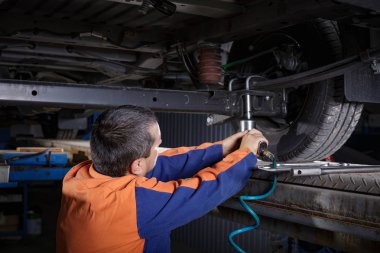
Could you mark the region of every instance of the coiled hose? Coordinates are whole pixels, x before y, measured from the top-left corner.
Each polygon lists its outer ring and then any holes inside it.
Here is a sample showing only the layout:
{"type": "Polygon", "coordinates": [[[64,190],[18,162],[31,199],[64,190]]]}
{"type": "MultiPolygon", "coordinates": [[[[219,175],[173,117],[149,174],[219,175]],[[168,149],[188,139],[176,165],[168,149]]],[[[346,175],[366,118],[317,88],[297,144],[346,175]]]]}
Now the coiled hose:
{"type": "MultiPolygon", "coordinates": [[[[255,220],[255,224],[254,225],[235,230],[235,231],[231,232],[228,239],[230,244],[235,248],[237,252],[242,253],[246,253],[243,249],[238,246],[233,240],[233,237],[241,233],[243,233],[257,228],[260,224],[260,219],[258,215],[251,209],[245,201],[261,200],[262,199],[269,197],[274,191],[276,187],[277,181],[277,177],[275,173],[272,186],[270,190],[266,193],[261,195],[253,196],[240,196],[239,200],[241,204],[248,212],[253,218],[255,220]]],[[[274,155],[273,157],[272,153],[271,155],[267,157],[272,161],[272,168],[276,169],[277,165],[274,155]]]]}

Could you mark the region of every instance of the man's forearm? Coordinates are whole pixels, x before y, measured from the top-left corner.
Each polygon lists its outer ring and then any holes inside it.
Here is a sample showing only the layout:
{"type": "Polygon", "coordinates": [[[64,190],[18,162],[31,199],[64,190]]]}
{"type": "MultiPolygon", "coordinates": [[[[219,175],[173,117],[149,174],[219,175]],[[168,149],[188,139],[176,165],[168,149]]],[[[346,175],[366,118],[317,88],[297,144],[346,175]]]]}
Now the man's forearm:
{"type": "Polygon", "coordinates": [[[210,166],[219,161],[223,158],[223,151],[222,146],[220,142],[216,143],[206,143],[201,145],[197,147],[189,148],[184,147],[171,150],[165,152],[158,157],[156,165],[152,172],[148,173],[147,178],[155,177],[159,180],[164,181],[176,180],[182,178],[187,178],[192,176],[202,169],[210,166]]]}

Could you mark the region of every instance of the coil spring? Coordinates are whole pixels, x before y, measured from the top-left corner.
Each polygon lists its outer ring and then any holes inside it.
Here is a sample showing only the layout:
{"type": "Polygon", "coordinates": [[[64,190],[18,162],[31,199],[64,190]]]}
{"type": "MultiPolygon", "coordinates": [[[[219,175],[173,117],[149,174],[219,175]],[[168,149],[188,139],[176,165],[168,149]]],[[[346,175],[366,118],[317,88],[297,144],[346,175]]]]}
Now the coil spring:
{"type": "Polygon", "coordinates": [[[221,50],[218,45],[212,45],[208,44],[206,45],[200,45],[198,58],[199,60],[199,64],[198,73],[199,81],[204,84],[213,85],[220,84],[222,76],[221,59],[221,50]]]}

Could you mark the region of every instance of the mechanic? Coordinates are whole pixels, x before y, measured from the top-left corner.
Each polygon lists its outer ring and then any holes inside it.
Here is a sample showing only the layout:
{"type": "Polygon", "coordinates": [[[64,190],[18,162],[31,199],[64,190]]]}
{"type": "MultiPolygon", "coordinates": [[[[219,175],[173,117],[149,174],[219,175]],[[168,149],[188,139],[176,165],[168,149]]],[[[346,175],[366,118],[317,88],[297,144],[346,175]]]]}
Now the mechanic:
{"type": "Polygon", "coordinates": [[[158,148],[161,142],[160,128],[153,112],[146,108],[125,105],[104,111],[98,118],[94,124],[90,143],[92,160],[83,162],[75,166],[68,172],[63,181],[62,198],[57,227],[57,252],[170,252],[170,234],[172,230],[202,216],[241,190],[246,183],[256,165],[256,154],[260,142],[267,142],[266,138],[257,130],[239,132],[217,143],[206,143],[196,147],[183,147],[169,150],[158,155],[158,148]]]}

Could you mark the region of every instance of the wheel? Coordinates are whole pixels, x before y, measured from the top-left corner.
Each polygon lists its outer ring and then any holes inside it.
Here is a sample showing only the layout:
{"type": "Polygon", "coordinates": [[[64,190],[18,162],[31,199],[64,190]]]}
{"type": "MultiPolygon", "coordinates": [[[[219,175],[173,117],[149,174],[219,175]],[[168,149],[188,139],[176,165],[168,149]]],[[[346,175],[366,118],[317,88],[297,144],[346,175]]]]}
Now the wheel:
{"type": "MultiPolygon", "coordinates": [[[[262,117],[255,119],[257,127],[269,140],[271,150],[276,153],[279,161],[305,161],[320,160],[334,153],[345,143],[354,130],[362,111],[362,104],[349,102],[345,99],[343,82],[342,78],[336,78],[297,88],[291,88],[284,91],[287,96],[287,104],[288,112],[284,118],[262,117]]],[[[292,74],[326,64],[342,57],[342,47],[337,26],[333,21],[319,19],[314,22],[258,38],[251,38],[235,42],[230,54],[230,62],[242,58],[242,56],[264,51],[275,46],[280,47],[291,44],[296,47],[295,55],[299,56],[297,66],[279,66],[278,61],[274,60],[273,54],[268,54],[239,67],[240,73],[259,74],[266,78],[271,79],[292,74]]]]}

